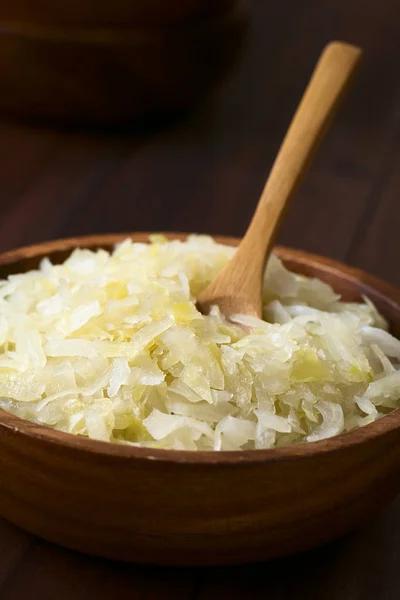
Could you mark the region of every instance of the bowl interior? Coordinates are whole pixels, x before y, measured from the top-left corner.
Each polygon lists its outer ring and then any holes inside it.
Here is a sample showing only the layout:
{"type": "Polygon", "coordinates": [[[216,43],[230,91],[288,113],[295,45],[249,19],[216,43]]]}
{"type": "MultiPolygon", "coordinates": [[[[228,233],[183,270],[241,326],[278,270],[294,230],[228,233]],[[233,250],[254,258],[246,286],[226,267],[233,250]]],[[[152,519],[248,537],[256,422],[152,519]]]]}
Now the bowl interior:
{"type": "MultiPolygon", "coordinates": [[[[344,434],[320,441],[268,450],[251,450],[232,452],[198,452],[157,450],[122,446],[91,440],[68,434],[26,421],[0,410],[0,423],[34,436],[44,437],[55,442],[79,447],[83,449],[110,455],[136,456],[144,458],[149,457],[153,459],[192,462],[245,462],[313,454],[317,452],[334,450],[364,442],[374,437],[400,427],[400,407],[371,424],[344,434]]],[[[317,277],[328,283],[347,301],[360,301],[364,295],[369,297],[388,320],[393,334],[400,337],[400,291],[386,283],[360,270],[346,266],[336,261],[297,250],[277,246],[275,252],[292,271],[311,277],[317,277]]],[[[55,264],[63,262],[76,247],[109,250],[128,237],[137,242],[148,242],[149,233],[126,233],[72,238],[50,242],[18,249],[0,254],[0,280],[9,275],[24,272],[38,267],[42,258],[47,257],[55,264]]],[[[223,236],[214,236],[221,243],[236,246],[241,241],[237,238],[223,236]]],[[[178,233],[164,233],[170,239],[185,239],[188,234],[178,233]]]]}
{"type": "MultiPolygon", "coordinates": [[[[359,269],[353,268],[331,259],[295,249],[276,246],[275,251],[289,269],[297,273],[312,277],[319,278],[327,283],[348,302],[356,302],[361,301],[365,295],[372,300],[379,310],[388,320],[394,335],[400,337],[400,290],[381,280],[359,269]]],[[[47,242],[17,249],[0,254],[0,279],[5,279],[8,275],[24,272],[38,267],[42,258],[49,257],[54,264],[58,264],[64,261],[76,247],[83,247],[93,249],[103,249],[111,251],[116,244],[122,242],[128,237],[137,242],[148,242],[150,232],[95,235],[70,238],[47,242]]],[[[239,245],[240,239],[232,236],[213,236],[219,243],[235,246],[239,245]]],[[[167,238],[185,240],[188,234],[179,232],[163,232],[167,238]]]]}

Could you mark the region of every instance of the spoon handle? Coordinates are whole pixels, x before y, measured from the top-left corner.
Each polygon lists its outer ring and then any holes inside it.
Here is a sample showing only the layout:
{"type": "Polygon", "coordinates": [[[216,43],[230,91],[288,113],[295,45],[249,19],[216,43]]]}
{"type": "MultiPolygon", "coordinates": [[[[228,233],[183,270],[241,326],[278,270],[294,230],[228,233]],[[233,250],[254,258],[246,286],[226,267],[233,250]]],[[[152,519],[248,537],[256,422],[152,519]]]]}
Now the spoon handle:
{"type": "Polygon", "coordinates": [[[274,163],[258,205],[243,241],[243,245],[251,244],[254,252],[253,263],[257,255],[264,267],[277,233],[279,225],[325,133],[331,122],[361,57],[361,50],[354,46],[339,42],[332,42],[324,50],[315,68],[314,72],[300,104],[294,116],[274,163]]]}
{"type": "Polygon", "coordinates": [[[351,45],[333,41],[324,49],[300,104],[296,112],[277,156],[249,227],[234,257],[211,284],[203,291],[198,300],[198,306],[206,315],[211,305],[217,304],[226,317],[239,312],[261,317],[262,313],[262,289],[264,269],[280,224],[286,211],[317,148],[325,133],[348,86],[361,57],[361,50],[351,45]]]}

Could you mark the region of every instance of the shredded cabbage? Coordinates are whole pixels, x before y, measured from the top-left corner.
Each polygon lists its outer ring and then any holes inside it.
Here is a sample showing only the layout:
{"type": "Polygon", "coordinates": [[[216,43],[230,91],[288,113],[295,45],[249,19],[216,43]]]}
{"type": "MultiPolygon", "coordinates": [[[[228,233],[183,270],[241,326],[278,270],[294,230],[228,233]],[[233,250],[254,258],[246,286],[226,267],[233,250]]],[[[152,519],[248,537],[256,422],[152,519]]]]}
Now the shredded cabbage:
{"type": "Polygon", "coordinates": [[[266,269],[263,294],[264,320],[245,315],[234,315],[228,323],[215,306],[207,317],[197,311],[195,298],[233,256],[234,248],[217,244],[208,236],[189,236],[185,242],[167,240],[161,236],[153,236],[150,244],[123,242],[111,253],[76,249],[62,265],[53,265],[45,258],[37,271],[11,276],[0,284],[0,407],[21,417],[74,434],[110,442],[161,448],[197,450],[228,450],[269,448],[290,444],[320,440],[374,421],[400,405],[400,342],[388,333],[386,322],[368,299],[359,304],[345,302],[324,282],[290,273],[273,254],[266,269]]]}

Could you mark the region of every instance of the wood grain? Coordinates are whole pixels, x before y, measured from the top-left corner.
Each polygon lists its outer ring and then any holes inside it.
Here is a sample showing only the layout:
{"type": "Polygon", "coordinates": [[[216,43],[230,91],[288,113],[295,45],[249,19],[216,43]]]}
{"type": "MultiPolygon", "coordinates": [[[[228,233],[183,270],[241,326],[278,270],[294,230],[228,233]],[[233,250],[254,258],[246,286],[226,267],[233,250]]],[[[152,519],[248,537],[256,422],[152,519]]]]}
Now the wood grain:
{"type": "Polygon", "coordinates": [[[27,533],[17,529],[12,525],[5,521],[1,521],[0,526],[0,588],[14,570],[18,570],[19,565],[33,544],[32,539],[27,533]]]}
{"type": "Polygon", "coordinates": [[[400,156],[400,137],[387,164],[386,177],[379,194],[377,202],[370,202],[364,219],[360,222],[357,234],[348,253],[348,259],[374,273],[379,273],[391,280],[400,287],[400,272],[395,266],[396,262],[399,257],[398,236],[400,225],[400,212],[397,208],[399,200],[400,180],[399,166],[400,156]]]}
{"type": "MultiPolygon", "coordinates": [[[[398,80],[400,12],[397,0],[332,0],[274,1],[254,0],[255,10],[247,44],[237,67],[214,95],[184,118],[161,129],[148,129],[140,135],[105,135],[71,132],[60,133],[2,123],[0,127],[0,247],[5,249],[62,236],[113,231],[167,229],[243,235],[289,121],[311,73],[316,56],[330,39],[344,39],[364,48],[365,54],[359,75],[292,206],[278,240],[282,243],[349,262],[399,285],[398,259],[400,242],[397,231],[400,221],[398,168],[400,124],[400,91],[398,80]]],[[[40,542],[7,524],[0,528],[1,599],[9,600],[40,596],[41,600],[87,600],[107,598],[116,590],[122,596],[152,600],[175,598],[212,600],[216,598],[290,600],[397,600],[400,587],[399,555],[400,505],[399,500],[358,532],[324,548],[255,566],[196,570],[144,568],[93,559],[40,542]],[[26,548],[20,536],[33,542],[26,548]]],[[[33,11],[46,0],[4,2],[0,6],[23,7],[31,24],[33,11]]],[[[53,1],[60,17],[69,7],[53,1]]],[[[133,11],[138,2],[130,2],[133,11]]],[[[0,93],[5,93],[0,79],[0,93]]]]}
{"type": "Polygon", "coordinates": [[[130,600],[151,600],[161,598],[165,600],[186,600],[194,597],[199,577],[194,570],[169,570],[165,568],[157,569],[156,575],[148,568],[142,566],[113,563],[73,552],[37,540],[32,544],[31,559],[22,559],[12,575],[1,589],[1,600],[20,600],[27,591],[26,582],[30,581],[30,589],[34,591],[35,596],[47,600],[92,600],[108,600],[114,597],[126,597],[130,600]],[[114,576],[110,577],[110,566],[114,572],[114,576]]]}
{"type": "Polygon", "coordinates": [[[370,600],[381,598],[388,600],[396,600],[398,596],[398,585],[400,581],[397,565],[400,536],[399,529],[395,526],[398,522],[397,512],[400,507],[400,500],[384,513],[372,523],[352,535],[319,549],[288,558],[271,561],[258,565],[237,567],[233,569],[220,568],[205,571],[197,597],[198,600],[227,600],[231,598],[246,598],[246,600],[298,600],[298,598],[308,598],[312,600],[340,600],[344,598],[370,600]]]}
{"type": "Polygon", "coordinates": [[[262,319],[262,290],[265,267],[283,219],[316,151],[322,140],[360,61],[361,49],[347,44],[333,41],[324,49],[278,153],[249,226],[234,257],[202,293],[198,298],[197,305],[204,314],[208,314],[212,306],[217,305],[223,315],[228,318],[234,314],[249,314],[262,319]]]}

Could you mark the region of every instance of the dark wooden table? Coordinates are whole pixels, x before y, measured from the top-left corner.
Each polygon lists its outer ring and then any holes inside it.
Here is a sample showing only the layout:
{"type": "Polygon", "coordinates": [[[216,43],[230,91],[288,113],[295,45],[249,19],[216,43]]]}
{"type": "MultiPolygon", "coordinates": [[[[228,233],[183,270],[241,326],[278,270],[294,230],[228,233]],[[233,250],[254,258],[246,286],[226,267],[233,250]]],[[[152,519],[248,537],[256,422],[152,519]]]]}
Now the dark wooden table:
{"type": "MultiPolygon", "coordinates": [[[[365,48],[364,65],[356,83],[297,198],[278,241],[336,258],[371,271],[395,284],[400,284],[398,261],[400,254],[400,8],[398,0],[281,0],[277,2],[257,1],[255,17],[241,62],[217,93],[188,117],[157,132],[135,135],[64,133],[6,124],[0,124],[0,249],[73,234],[135,230],[180,230],[230,234],[243,234],[285,129],[323,45],[335,37],[358,43],[365,48]]],[[[109,563],[51,546],[0,520],[0,599],[17,600],[24,597],[45,600],[99,600],[108,598],[208,600],[221,599],[394,600],[400,598],[400,501],[396,502],[365,528],[343,540],[300,556],[248,567],[208,569],[168,569],[109,563]]]]}

